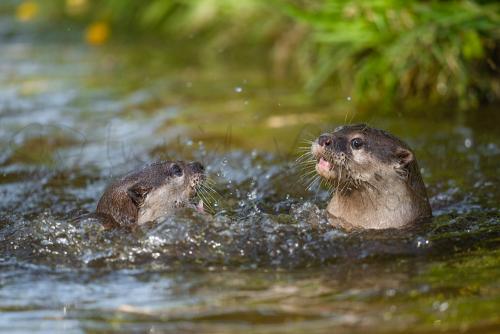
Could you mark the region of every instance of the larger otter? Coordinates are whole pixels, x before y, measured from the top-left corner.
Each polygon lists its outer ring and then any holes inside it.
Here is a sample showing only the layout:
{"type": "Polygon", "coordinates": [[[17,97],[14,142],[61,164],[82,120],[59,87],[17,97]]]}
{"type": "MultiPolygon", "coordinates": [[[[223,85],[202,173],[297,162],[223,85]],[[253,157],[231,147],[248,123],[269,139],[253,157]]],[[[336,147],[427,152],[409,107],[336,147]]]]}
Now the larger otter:
{"type": "Polygon", "coordinates": [[[373,229],[400,228],[422,220],[432,215],[425,188],[414,153],[404,142],[392,135],[382,130],[371,128],[363,124],[338,127],[333,133],[322,134],[312,145],[311,151],[316,161],[316,172],[335,188],[334,194],[327,208],[333,222],[345,228],[369,228],[373,229]]]}
{"type": "Polygon", "coordinates": [[[112,225],[121,225],[142,224],[169,214],[175,207],[184,206],[195,193],[198,187],[205,178],[203,166],[199,162],[186,163],[179,161],[163,161],[150,164],[139,170],[131,172],[108,186],[98,203],[96,213],[107,220],[112,225]]]}

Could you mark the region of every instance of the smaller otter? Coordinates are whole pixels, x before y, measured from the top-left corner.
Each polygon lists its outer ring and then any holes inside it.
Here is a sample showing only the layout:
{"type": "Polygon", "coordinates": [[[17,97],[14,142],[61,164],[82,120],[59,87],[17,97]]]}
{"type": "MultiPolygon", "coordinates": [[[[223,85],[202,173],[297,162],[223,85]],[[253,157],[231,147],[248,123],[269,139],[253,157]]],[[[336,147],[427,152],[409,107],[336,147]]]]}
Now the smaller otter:
{"type": "MultiPolygon", "coordinates": [[[[129,173],[108,186],[97,204],[96,213],[107,221],[108,226],[142,224],[170,214],[174,208],[186,205],[191,197],[195,195],[198,188],[205,178],[203,165],[197,162],[186,163],[181,161],[161,161],[147,165],[141,169],[129,173]]],[[[196,209],[203,210],[203,204],[201,200],[196,209]]]]}
{"type": "Polygon", "coordinates": [[[316,161],[315,171],[336,189],[327,208],[333,223],[347,229],[356,228],[379,229],[404,227],[432,216],[431,210],[425,188],[414,153],[404,142],[392,135],[382,130],[371,128],[363,124],[338,127],[334,132],[321,135],[311,146],[311,152],[316,161]]]}

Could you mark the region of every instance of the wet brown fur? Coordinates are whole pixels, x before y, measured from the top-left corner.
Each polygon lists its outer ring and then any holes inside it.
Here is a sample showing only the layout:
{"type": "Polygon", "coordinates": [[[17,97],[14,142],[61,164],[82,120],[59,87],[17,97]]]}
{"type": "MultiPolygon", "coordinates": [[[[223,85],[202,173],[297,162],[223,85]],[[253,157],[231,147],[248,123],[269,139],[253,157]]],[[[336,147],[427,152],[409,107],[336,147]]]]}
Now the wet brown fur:
{"type": "Polygon", "coordinates": [[[430,217],[432,215],[426,191],[414,153],[405,142],[385,131],[369,127],[363,124],[339,127],[332,133],[323,134],[312,144],[311,151],[314,157],[318,160],[322,158],[331,164],[330,170],[326,171],[317,165],[315,170],[334,188],[332,198],[327,209],[332,217],[332,222],[345,228],[401,228],[430,217]],[[363,144],[360,149],[354,149],[352,142],[355,138],[363,144]]]}
{"type": "Polygon", "coordinates": [[[156,212],[149,214],[148,210],[153,210],[147,206],[152,196],[156,196],[155,201],[155,209],[160,206],[160,213],[166,214],[169,209],[182,205],[196,192],[196,187],[203,179],[203,166],[198,163],[185,163],[181,161],[161,161],[147,165],[140,169],[132,172],[113,182],[107,187],[97,205],[96,212],[110,226],[125,226],[139,223],[140,217],[156,217],[156,212]],[[181,176],[175,174],[175,169],[183,171],[181,176]]]}

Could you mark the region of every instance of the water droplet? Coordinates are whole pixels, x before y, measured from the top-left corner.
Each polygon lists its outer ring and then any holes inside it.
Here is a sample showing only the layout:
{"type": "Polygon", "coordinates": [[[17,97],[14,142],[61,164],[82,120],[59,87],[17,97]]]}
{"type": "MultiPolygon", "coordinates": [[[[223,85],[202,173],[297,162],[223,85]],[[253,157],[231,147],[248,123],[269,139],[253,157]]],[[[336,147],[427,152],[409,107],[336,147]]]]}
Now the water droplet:
{"type": "Polygon", "coordinates": [[[464,146],[467,148],[470,148],[472,145],[472,140],[470,138],[466,138],[464,142],[464,146]]]}

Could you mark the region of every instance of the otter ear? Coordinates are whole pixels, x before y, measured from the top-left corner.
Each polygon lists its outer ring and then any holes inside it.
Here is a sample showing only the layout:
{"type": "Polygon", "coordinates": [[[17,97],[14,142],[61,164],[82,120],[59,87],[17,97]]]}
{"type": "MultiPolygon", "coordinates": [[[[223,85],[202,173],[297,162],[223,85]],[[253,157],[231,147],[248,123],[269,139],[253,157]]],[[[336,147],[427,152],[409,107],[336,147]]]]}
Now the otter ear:
{"type": "Polygon", "coordinates": [[[414,156],[412,152],[410,150],[400,147],[396,149],[395,156],[397,167],[398,168],[406,169],[410,163],[414,160],[414,156]]]}
{"type": "Polygon", "coordinates": [[[147,195],[151,189],[152,188],[138,183],[134,185],[127,189],[127,193],[128,195],[137,207],[138,207],[142,206],[147,195]]]}

